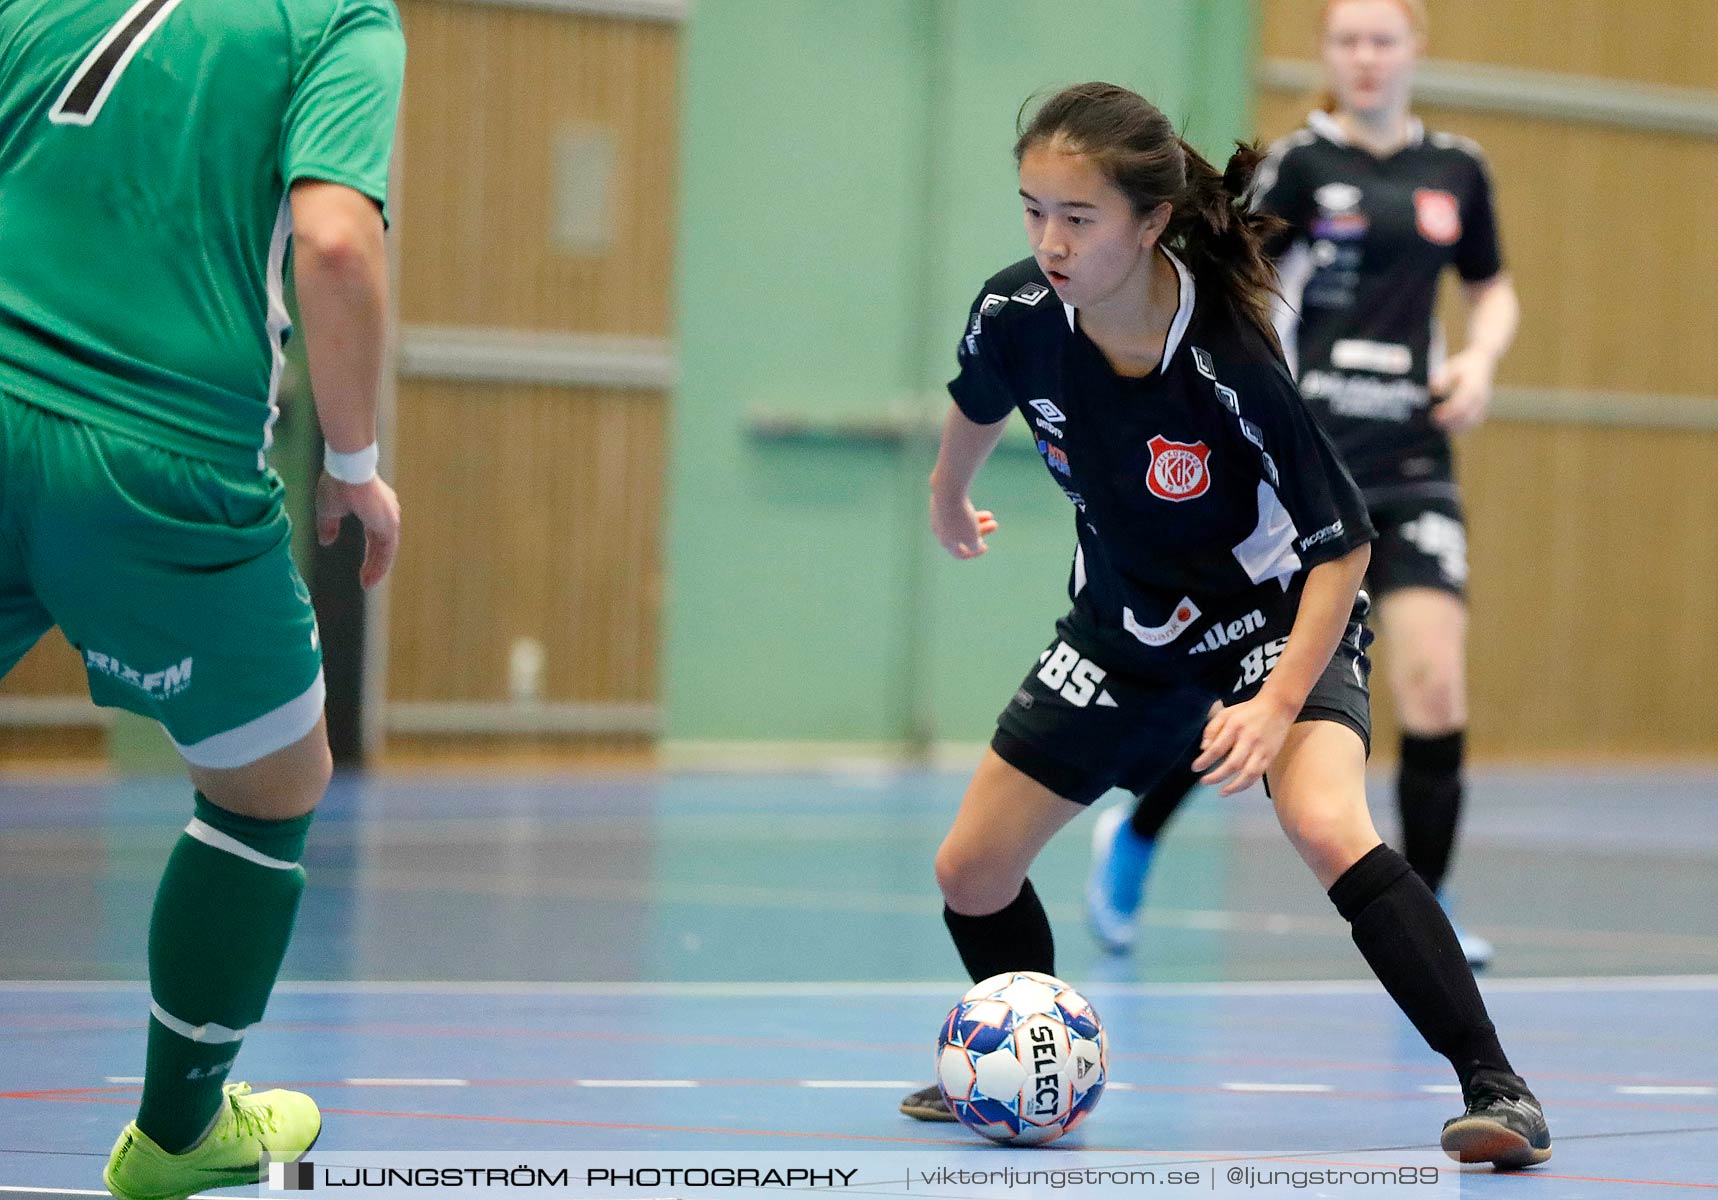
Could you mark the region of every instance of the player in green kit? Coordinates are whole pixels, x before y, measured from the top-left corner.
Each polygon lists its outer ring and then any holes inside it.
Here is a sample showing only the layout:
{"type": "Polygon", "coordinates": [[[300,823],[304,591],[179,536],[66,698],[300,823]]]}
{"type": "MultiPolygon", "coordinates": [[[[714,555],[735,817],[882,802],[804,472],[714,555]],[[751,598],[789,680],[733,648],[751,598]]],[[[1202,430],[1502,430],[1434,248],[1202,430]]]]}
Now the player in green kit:
{"type": "Polygon", "coordinates": [[[158,719],[186,761],[196,791],[194,816],[173,850],[157,894],[147,940],[152,1000],[142,1106],[114,1146],[103,1181],[125,1200],[175,1200],[202,1189],[257,1181],[260,1159],[300,1156],[319,1135],[322,1118],[309,1096],[225,1083],[246,1028],[261,1018],[290,935],[304,876],[299,863],[309,823],[330,777],[319,641],[307,591],[292,562],[280,479],[265,466],[288,324],[282,295],[290,245],[318,415],[329,450],[315,500],[319,537],[328,544],[348,514],[365,528],[364,586],[381,581],[398,546],[398,503],[376,471],[376,414],[385,305],[384,202],[405,51],[398,16],[389,0],[4,0],[0,19],[0,675],[55,623],[83,656],[92,699],[158,719]]]}

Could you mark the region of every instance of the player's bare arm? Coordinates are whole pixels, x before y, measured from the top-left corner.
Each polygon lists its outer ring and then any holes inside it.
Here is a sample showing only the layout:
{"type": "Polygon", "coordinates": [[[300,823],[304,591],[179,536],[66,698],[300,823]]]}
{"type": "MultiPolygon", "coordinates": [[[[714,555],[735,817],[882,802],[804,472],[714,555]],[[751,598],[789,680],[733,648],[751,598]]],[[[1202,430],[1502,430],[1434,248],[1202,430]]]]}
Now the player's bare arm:
{"type": "MultiPolygon", "coordinates": [[[[356,190],[328,182],[303,181],[292,188],[295,276],[317,413],[329,451],[342,456],[359,455],[376,445],[378,396],[381,377],[386,311],[387,266],[382,217],[374,201],[356,190]]],[[[374,587],[386,574],[398,548],[399,506],[392,488],[377,475],[351,483],[325,471],[317,484],[318,538],[325,546],[335,540],[342,517],[355,514],[365,529],[366,553],[359,577],[364,587],[374,587]]]]}
{"type": "Polygon", "coordinates": [[[932,532],[942,547],[953,557],[964,560],[984,554],[988,548],[983,538],[999,528],[992,512],[975,509],[969,497],[971,483],[1000,440],[1007,426],[1006,419],[990,424],[979,424],[966,417],[957,406],[951,404],[944,425],[938,459],[930,480],[930,507],[932,532]]]}
{"type": "Polygon", "coordinates": [[[1520,305],[1510,275],[1502,272],[1490,279],[1462,285],[1469,312],[1467,341],[1462,351],[1448,359],[1430,380],[1431,393],[1442,398],[1432,411],[1432,420],[1449,433],[1460,433],[1477,425],[1485,418],[1490,405],[1497,365],[1513,341],[1519,323],[1520,305]]]}
{"type": "Polygon", "coordinates": [[[1216,707],[1202,737],[1202,753],[1193,764],[1194,771],[1209,771],[1203,782],[1213,785],[1227,781],[1221,794],[1232,795],[1256,783],[1270,766],[1313,687],[1326,668],[1348,624],[1354,600],[1370,558],[1370,543],[1310,569],[1288,642],[1274,671],[1254,698],[1231,707],[1216,707]]]}

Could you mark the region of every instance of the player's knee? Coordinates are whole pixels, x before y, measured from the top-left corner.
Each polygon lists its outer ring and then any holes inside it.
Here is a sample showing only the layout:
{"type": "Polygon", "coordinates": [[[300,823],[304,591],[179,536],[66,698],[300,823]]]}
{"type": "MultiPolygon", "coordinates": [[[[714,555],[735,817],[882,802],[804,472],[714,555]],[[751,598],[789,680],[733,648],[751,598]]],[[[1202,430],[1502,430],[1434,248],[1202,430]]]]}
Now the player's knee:
{"type": "Polygon", "coordinates": [[[1424,662],[1409,670],[1403,680],[1403,692],[1400,706],[1406,723],[1412,726],[1415,732],[1430,734],[1444,733],[1460,728],[1465,722],[1465,697],[1460,677],[1455,670],[1424,662]]]}
{"type": "Polygon", "coordinates": [[[935,872],[937,883],[947,905],[956,912],[968,915],[980,915],[997,911],[1007,906],[1019,892],[1020,880],[1007,880],[985,856],[969,852],[945,842],[936,855],[935,872]]]}
{"type": "Polygon", "coordinates": [[[963,897],[972,886],[979,871],[976,861],[945,843],[937,852],[934,863],[934,873],[938,887],[945,899],[960,912],[960,906],[953,904],[955,897],[963,897]]]}
{"type": "Polygon", "coordinates": [[[253,781],[253,786],[260,782],[279,811],[276,819],[288,819],[311,811],[319,805],[332,779],[333,763],[331,751],[325,735],[319,730],[274,765],[273,781],[253,781]]]}
{"type": "Polygon", "coordinates": [[[247,765],[228,769],[191,769],[192,778],[197,787],[211,802],[232,812],[262,820],[290,820],[315,810],[332,779],[333,761],[325,733],[320,724],[312,733],[294,744],[247,765]]]}
{"type": "Polygon", "coordinates": [[[1281,814],[1280,821],[1285,832],[1305,862],[1320,876],[1337,874],[1354,860],[1356,846],[1368,847],[1377,841],[1375,833],[1370,833],[1370,820],[1357,820],[1352,814],[1333,808],[1311,807],[1281,814]]]}

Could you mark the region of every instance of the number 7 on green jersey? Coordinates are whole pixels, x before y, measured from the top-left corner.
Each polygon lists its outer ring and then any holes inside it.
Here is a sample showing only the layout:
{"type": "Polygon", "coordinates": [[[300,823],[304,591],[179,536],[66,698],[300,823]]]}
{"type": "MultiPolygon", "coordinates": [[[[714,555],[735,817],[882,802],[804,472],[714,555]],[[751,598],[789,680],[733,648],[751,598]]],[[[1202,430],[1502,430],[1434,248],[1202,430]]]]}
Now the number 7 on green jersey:
{"type": "Polygon", "coordinates": [[[155,32],[182,0],[137,0],[100,40],[79,66],[50,110],[49,119],[54,124],[89,126],[98,117],[109,95],[128,65],[147,39],[155,32]]]}

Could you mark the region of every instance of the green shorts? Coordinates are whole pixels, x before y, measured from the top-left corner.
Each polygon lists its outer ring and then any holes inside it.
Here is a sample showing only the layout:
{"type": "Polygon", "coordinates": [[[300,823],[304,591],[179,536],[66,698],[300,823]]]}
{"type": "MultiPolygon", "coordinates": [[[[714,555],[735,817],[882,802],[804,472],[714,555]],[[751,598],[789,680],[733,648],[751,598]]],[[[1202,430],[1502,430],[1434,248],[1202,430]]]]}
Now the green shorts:
{"type": "Polygon", "coordinates": [[[83,656],[92,701],[159,720],[187,762],[209,768],[239,767],[304,738],[321,716],[324,691],[319,640],[309,592],[290,555],[290,524],[283,507],[284,486],[274,472],[233,468],[180,455],[52,413],[0,392],[0,676],[4,674],[55,623],[83,656]]]}

